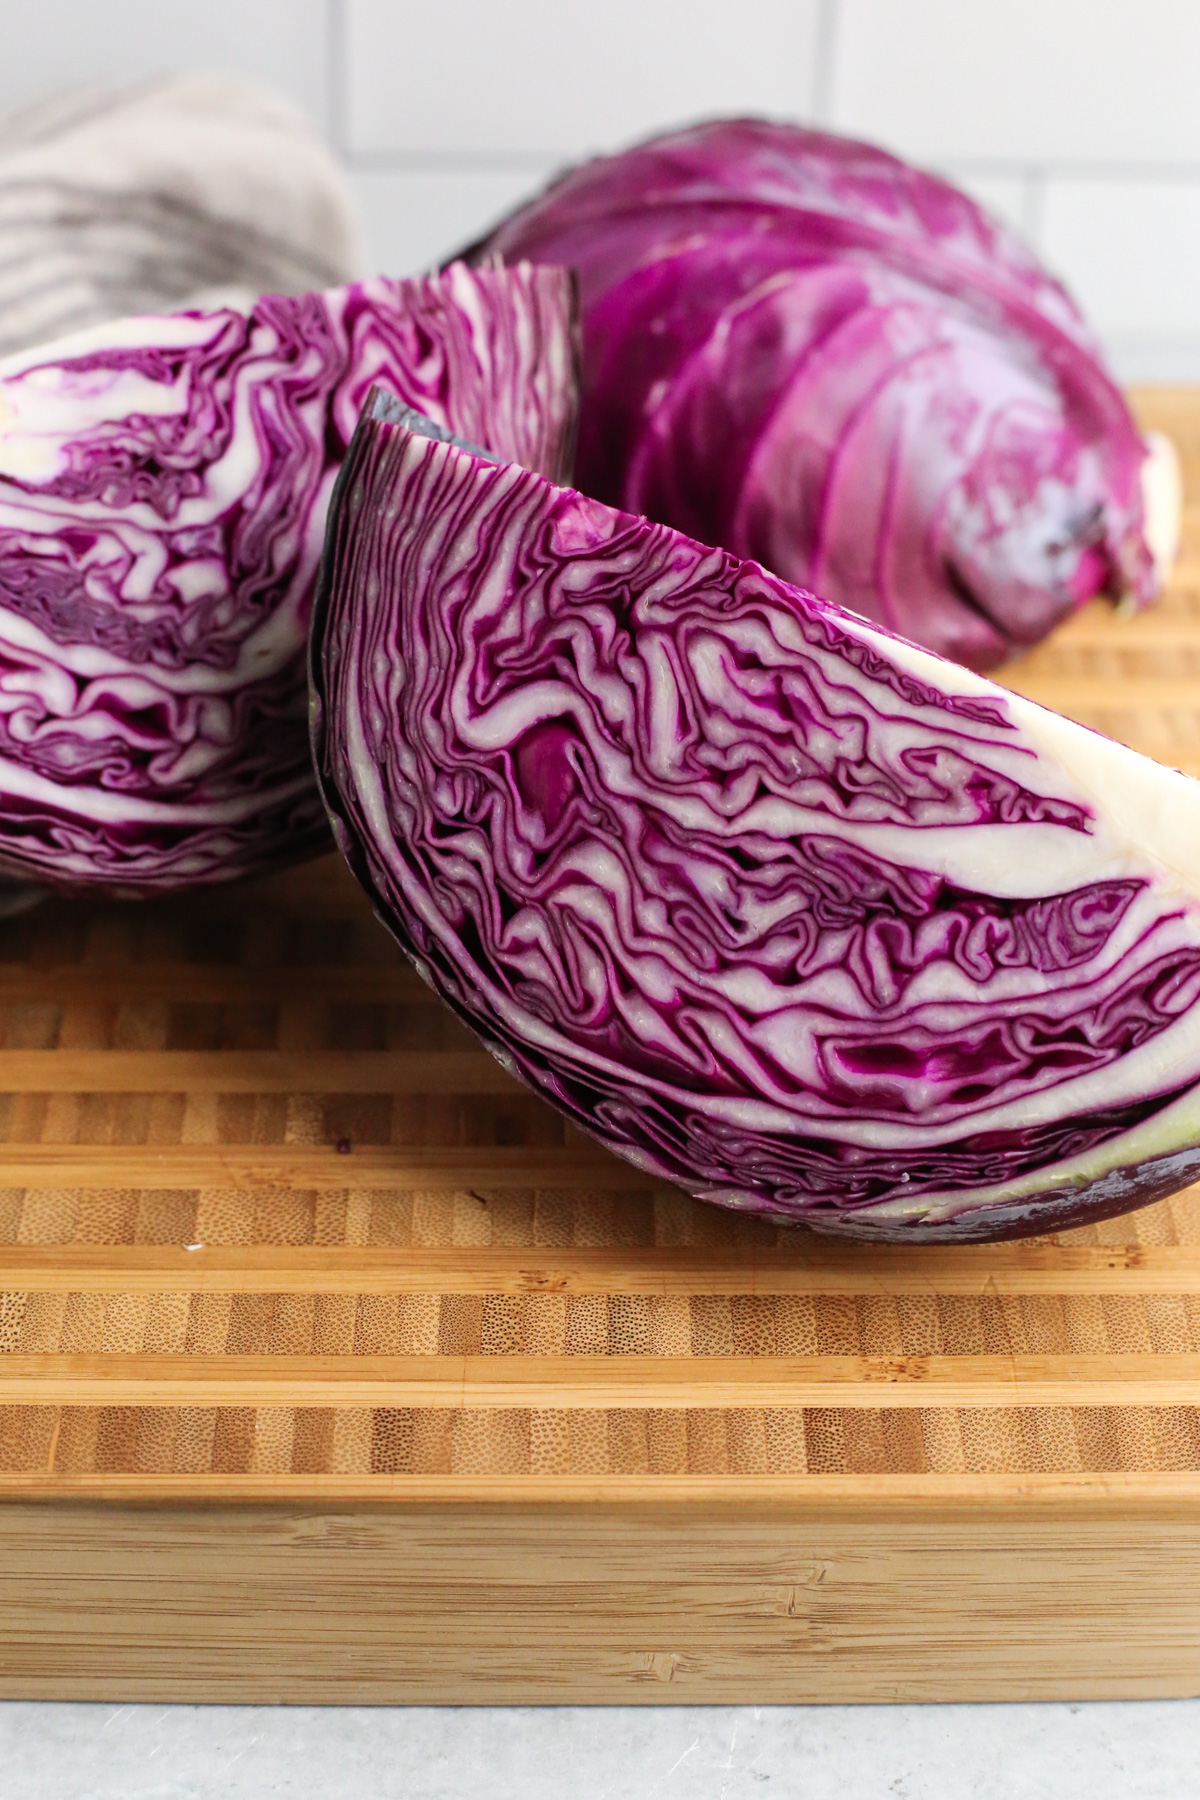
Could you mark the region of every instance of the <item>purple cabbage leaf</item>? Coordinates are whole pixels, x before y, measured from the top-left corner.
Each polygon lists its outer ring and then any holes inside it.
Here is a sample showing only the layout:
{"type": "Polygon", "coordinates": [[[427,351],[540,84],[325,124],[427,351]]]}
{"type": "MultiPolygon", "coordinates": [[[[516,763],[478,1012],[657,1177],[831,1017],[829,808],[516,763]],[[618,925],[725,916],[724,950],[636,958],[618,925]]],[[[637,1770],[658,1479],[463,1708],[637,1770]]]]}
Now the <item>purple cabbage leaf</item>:
{"type": "Polygon", "coordinates": [[[327,847],[328,828],[311,767],[307,730],[306,634],[332,484],[368,392],[376,382],[456,436],[559,478],[567,473],[574,429],[576,348],[571,277],[551,268],[472,269],[460,264],[425,280],[375,280],[297,298],[265,297],[246,315],[230,309],[122,320],[0,362],[0,870],[54,884],[134,895],[238,877],[327,847]]]}
{"type": "Polygon", "coordinates": [[[1155,595],[1158,580],[1145,528],[1141,475],[1147,448],[1073,301],[1012,233],[952,186],[868,145],[783,124],[736,119],[699,125],[575,168],[467,253],[571,265],[582,283],[583,387],[576,481],[583,491],[726,548],[946,656],[983,670],[1035,643],[1073,609],[1099,593],[1143,605],[1155,595]]]}
{"type": "Polygon", "coordinates": [[[919,1241],[1019,1236],[1098,1218],[1153,1200],[1200,1175],[1200,786],[740,560],[520,469],[408,430],[368,407],[344,466],[333,505],[312,637],[314,755],[336,838],[381,915],[425,978],[508,1066],[577,1125],[645,1170],[712,1202],[852,1235],[919,1241]]]}

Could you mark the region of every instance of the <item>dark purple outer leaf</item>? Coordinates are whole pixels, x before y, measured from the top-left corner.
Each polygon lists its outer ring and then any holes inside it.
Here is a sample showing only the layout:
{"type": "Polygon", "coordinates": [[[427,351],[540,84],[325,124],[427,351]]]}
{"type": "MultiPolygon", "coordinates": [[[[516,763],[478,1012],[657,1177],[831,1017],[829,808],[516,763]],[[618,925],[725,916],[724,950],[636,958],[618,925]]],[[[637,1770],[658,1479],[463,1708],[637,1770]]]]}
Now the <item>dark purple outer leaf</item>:
{"type": "Polygon", "coordinates": [[[137,893],[233,877],[321,849],[329,842],[307,744],[306,638],[331,485],[369,388],[376,382],[454,434],[556,476],[567,472],[574,424],[573,300],[569,275],[546,268],[471,269],[459,264],[427,280],[377,280],[321,294],[261,300],[248,318],[231,311],[126,320],[0,363],[0,868],[57,882],[137,893]]]}
{"type": "Polygon", "coordinates": [[[639,1164],[721,1202],[871,1235],[995,1236],[1122,1207],[1192,1178],[1200,1163],[1200,920],[1187,850],[1200,824],[1200,787],[793,589],[761,569],[538,478],[366,416],[339,482],[314,626],[314,751],[337,838],[382,914],[430,982],[512,1067],[581,1126],[639,1164]]]}
{"type": "Polygon", "coordinates": [[[583,311],[583,391],[577,479],[582,490],[730,549],[954,659],[985,669],[1038,640],[1075,606],[1099,592],[1149,601],[1156,586],[1143,528],[1140,435],[1073,302],[1014,236],[953,187],[865,144],[785,125],[744,119],[703,124],[578,167],[500,226],[476,252],[573,266],[580,276],[583,311]]]}

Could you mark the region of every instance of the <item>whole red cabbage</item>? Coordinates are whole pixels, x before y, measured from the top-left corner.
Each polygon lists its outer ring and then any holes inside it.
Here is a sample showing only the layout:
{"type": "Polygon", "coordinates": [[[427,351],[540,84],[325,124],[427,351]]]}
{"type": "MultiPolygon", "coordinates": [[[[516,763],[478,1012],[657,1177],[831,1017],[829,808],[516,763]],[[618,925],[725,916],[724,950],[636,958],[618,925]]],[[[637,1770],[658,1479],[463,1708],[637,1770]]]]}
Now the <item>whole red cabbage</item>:
{"type": "Polygon", "coordinates": [[[0,362],[0,868],[17,875],[132,894],[230,878],[325,847],[329,836],[307,749],[306,633],[332,483],[368,390],[376,381],[456,434],[549,473],[564,473],[574,427],[575,355],[571,278],[550,268],[470,269],[461,264],[426,280],[378,280],[296,298],[264,297],[247,316],[231,310],[127,319],[0,362]]]}
{"type": "Polygon", "coordinates": [[[857,1235],[941,1239],[1022,1235],[1124,1210],[1200,1177],[1200,785],[913,647],[725,552],[387,421],[387,408],[365,415],[338,482],[313,628],[314,751],[337,839],[382,916],[429,981],[517,1074],[616,1152],[710,1200],[857,1235]]]}
{"type": "Polygon", "coordinates": [[[1157,585],[1144,534],[1140,474],[1146,448],[1076,306],[1013,234],[955,188],[868,145],[787,125],[745,120],[700,124],[577,168],[502,224],[475,252],[573,266],[581,279],[584,379],[577,478],[581,490],[762,562],[778,573],[953,659],[985,669],[1038,640],[1074,607],[1098,593],[1147,602],[1157,585]]]}

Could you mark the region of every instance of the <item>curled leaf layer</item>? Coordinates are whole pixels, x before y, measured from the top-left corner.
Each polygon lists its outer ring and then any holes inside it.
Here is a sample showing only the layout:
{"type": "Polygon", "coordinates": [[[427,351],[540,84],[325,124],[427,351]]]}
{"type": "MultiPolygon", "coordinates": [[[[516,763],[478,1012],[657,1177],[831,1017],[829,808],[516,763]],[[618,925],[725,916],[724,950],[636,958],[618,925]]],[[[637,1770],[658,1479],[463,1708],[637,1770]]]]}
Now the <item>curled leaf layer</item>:
{"type": "Polygon", "coordinates": [[[537,477],[366,415],[339,480],[313,634],[314,750],[336,837],[398,939],[436,989],[524,1080],[618,1153],[708,1199],[855,1235],[946,1238],[1017,1235],[1122,1210],[1197,1178],[1200,1156],[1200,786],[894,638],[748,563],[537,477]]]}
{"type": "Polygon", "coordinates": [[[378,280],[299,298],[265,297],[247,316],[232,310],[125,320],[0,362],[0,868],[62,884],[138,893],[234,877],[323,847],[328,833],[312,774],[306,731],[306,638],[331,485],[369,388],[377,382],[454,433],[551,474],[563,474],[573,432],[574,356],[570,278],[550,268],[469,269],[461,264],[423,281],[378,280]]]}

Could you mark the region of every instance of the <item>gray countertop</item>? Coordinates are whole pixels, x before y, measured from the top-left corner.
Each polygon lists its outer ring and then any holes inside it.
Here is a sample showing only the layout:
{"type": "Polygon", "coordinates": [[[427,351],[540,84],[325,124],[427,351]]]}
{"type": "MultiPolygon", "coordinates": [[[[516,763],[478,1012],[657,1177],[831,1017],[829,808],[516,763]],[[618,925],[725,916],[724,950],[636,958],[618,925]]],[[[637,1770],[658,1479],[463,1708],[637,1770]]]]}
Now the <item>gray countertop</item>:
{"type": "Polygon", "coordinates": [[[1165,1702],[1025,1705],[725,1708],[239,1708],[0,1703],[0,1763],[4,1800],[314,1800],[504,1800],[745,1800],[773,1795],[806,1800],[1160,1800],[1195,1795],[1200,1747],[1200,1700],[1165,1702]]]}

